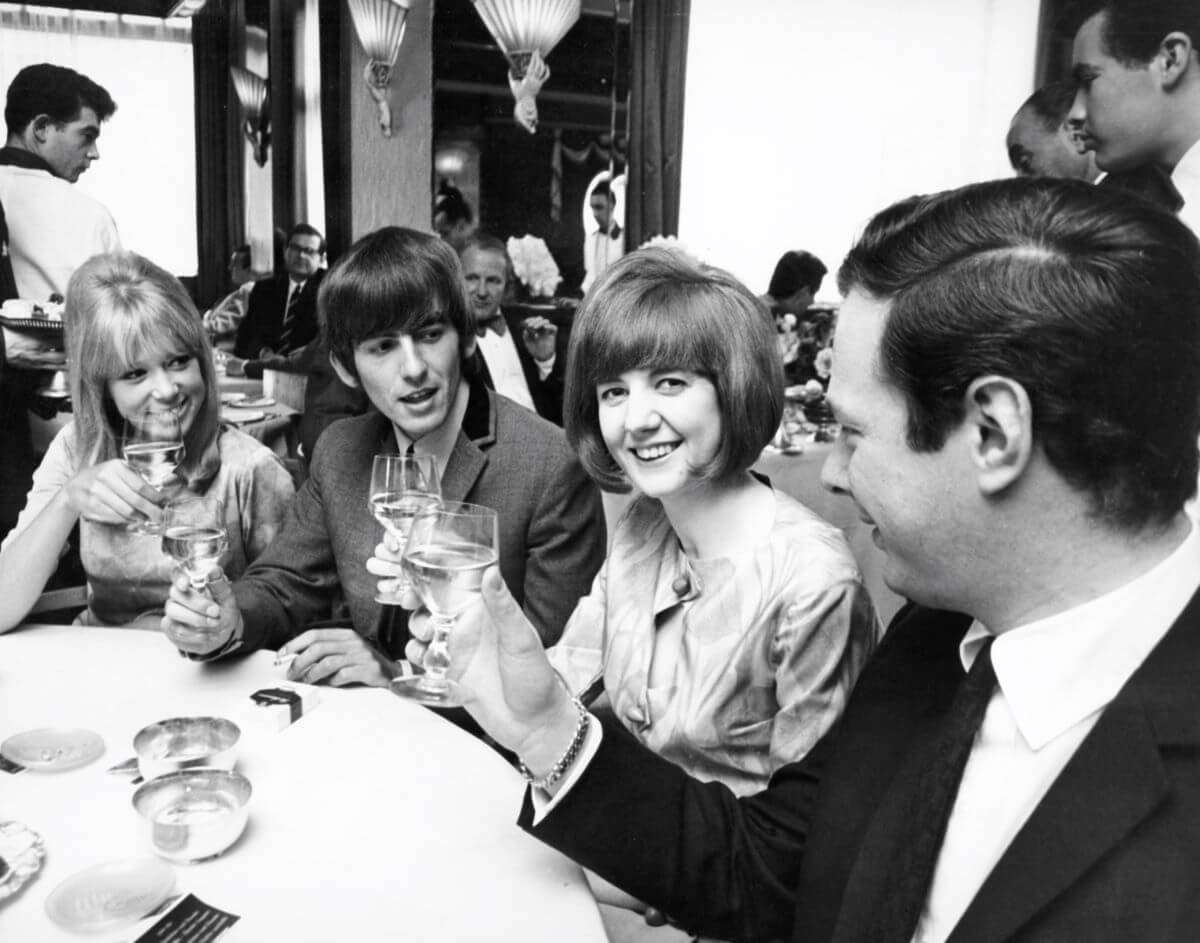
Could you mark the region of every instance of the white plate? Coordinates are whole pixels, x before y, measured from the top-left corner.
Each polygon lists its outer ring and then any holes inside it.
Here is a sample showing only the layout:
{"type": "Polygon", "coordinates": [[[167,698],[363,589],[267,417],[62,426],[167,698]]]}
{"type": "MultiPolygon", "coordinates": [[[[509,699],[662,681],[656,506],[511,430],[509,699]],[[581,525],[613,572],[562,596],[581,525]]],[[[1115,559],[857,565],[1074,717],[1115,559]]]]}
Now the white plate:
{"type": "Polygon", "coordinates": [[[227,405],[236,405],[240,404],[247,399],[247,394],[243,392],[231,392],[222,394],[220,398],[221,403],[227,405]]]}
{"type": "Polygon", "coordinates": [[[262,420],[266,418],[267,414],[260,410],[255,410],[236,408],[226,408],[222,410],[221,415],[225,421],[237,424],[243,424],[262,420]]]}
{"type": "Polygon", "coordinates": [[[0,755],[30,770],[43,771],[63,771],[86,765],[105,753],[105,743],[97,732],[81,728],[40,728],[13,735],[0,744],[0,755]]]}
{"type": "Polygon", "coordinates": [[[236,404],[239,408],[251,408],[266,407],[275,405],[276,401],[272,398],[263,396],[265,397],[247,398],[236,404]]]}
{"type": "Polygon", "coordinates": [[[154,858],[139,858],[104,863],[81,871],[64,880],[48,896],[45,903],[46,912],[56,924],[77,932],[91,932],[110,929],[134,923],[155,911],[171,895],[175,882],[174,870],[167,864],[154,858]]]}

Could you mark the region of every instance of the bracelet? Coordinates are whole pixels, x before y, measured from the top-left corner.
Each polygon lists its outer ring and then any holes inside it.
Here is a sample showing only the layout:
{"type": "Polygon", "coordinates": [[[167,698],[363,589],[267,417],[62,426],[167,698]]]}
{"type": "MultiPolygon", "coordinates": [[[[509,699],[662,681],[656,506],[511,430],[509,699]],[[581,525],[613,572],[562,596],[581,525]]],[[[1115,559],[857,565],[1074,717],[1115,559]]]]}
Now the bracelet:
{"type": "Polygon", "coordinates": [[[573,697],[572,702],[578,712],[578,720],[572,740],[546,776],[539,780],[535,779],[531,772],[522,760],[518,759],[518,768],[525,781],[533,788],[547,791],[560,781],[578,755],[585,741],[590,724],[590,714],[578,697],[573,697]]]}

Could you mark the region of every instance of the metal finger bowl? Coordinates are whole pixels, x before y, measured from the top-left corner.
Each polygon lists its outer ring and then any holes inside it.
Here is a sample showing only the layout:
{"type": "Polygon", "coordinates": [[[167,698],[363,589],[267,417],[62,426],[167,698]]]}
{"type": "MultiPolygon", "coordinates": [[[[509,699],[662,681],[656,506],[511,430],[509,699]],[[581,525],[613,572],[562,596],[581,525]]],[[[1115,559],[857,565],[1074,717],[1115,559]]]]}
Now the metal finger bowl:
{"type": "Polygon", "coordinates": [[[210,768],[232,770],[236,761],[240,729],[231,721],[223,718],[198,716],[171,718],[149,725],[137,733],[133,742],[140,774],[147,781],[166,774],[194,768],[210,768]]]}
{"type": "Polygon", "coordinates": [[[134,794],[132,801],[135,809],[148,823],[151,843],[156,853],[162,857],[178,863],[195,863],[216,857],[233,845],[244,831],[248,817],[248,804],[252,791],[250,781],[237,771],[212,769],[191,769],[160,776],[141,785],[134,794]]]}

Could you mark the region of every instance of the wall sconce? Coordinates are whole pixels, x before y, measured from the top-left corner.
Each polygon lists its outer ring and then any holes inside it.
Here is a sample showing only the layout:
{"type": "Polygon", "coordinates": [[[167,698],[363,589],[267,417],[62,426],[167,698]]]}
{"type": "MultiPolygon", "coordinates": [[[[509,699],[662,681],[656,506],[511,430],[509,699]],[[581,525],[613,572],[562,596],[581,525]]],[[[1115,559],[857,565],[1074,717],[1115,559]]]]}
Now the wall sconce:
{"type": "Polygon", "coordinates": [[[243,133],[252,146],[255,160],[260,167],[265,165],[270,141],[270,112],[268,87],[266,81],[258,75],[240,66],[230,66],[230,72],[233,83],[243,114],[243,133]]]}
{"type": "Polygon", "coordinates": [[[169,9],[164,19],[179,18],[188,18],[193,16],[201,10],[206,4],[206,0],[177,0],[169,9]]]}
{"type": "Polygon", "coordinates": [[[536,95],[551,73],[543,60],[581,16],[581,0],[473,0],[478,13],[510,64],[509,83],[516,102],[514,113],[516,120],[531,133],[535,133],[537,121],[536,95]]]}
{"type": "Polygon", "coordinates": [[[348,0],[349,10],[361,44],[369,60],[362,76],[377,106],[380,127],[384,136],[390,137],[392,132],[392,119],[390,101],[390,80],[406,28],[406,20],[411,0],[348,0]]]}

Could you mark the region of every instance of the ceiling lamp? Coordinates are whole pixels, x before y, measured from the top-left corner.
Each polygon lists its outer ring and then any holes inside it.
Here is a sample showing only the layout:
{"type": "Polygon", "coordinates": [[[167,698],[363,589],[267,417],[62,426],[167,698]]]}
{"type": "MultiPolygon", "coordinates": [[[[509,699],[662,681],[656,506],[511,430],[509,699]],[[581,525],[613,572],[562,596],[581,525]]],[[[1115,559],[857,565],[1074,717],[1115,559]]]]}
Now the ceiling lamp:
{"type": "Polygon", "coordinates": [[[537,114],[535,98],[537,93],[549,77],[549,70],[543,60],[580,17],[581,0],[472,0],[481,18],[510,63],[509,83],[516,102],[514,113],[517,121],[532,133],[536,130],[537,114]]]}
{"type": "Polygon", "coordinates": [[[260,167],[265,165],[270,141],[270,113],[268,87],[265,79],[253,72],[239,66],[230,66],[230,72],[233,83],[243,114],[243,132],[252,146],[255,161],[260,167]]]}
{"type": "Polygon", "coordinates": [[[361,44],[369,60],[362,76],[378,109],[380,128],[385,136],[390,137],[392,132],[392,119],[390,101],[390,81],[404,35],[411,0],[348,0],[349,10],[361,44]]]}

